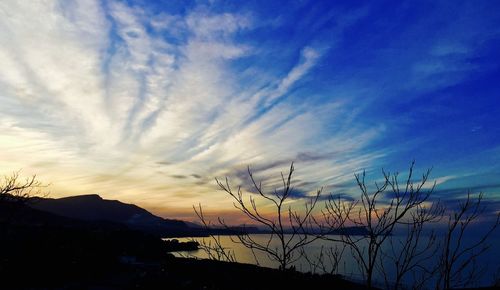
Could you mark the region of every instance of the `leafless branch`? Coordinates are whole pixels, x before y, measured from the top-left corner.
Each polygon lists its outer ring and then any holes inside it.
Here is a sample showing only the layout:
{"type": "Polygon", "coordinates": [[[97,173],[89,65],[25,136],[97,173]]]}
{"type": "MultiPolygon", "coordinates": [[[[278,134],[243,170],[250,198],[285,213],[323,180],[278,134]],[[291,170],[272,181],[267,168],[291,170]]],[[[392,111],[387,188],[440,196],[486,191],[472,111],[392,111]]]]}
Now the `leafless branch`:
{"type": "MultiPolygon", "coordinates": [[[[256,197],[260,197],[262,202],[272,205],[274,210],[274,217],[268,217],[261,213],[258,208],[256,199],[252,196],[248,196],[248,201],[244,200],[244,195],[240,186],[234,192],[231,187],[227,177],[224,182],[218,179],[216,181],[219,187],[233,198],[235,207],[252,221],[265,227],[270,233],[266,241],[256,241],[252,236],[245,233],[237,236],[237,242],[252,250],[263,252],[272,260],[277,261],[281,270],[285,270],[301,256],[299,250],[305,246],[311,243],[319,237],[310,234],[312,215],[313,211],[316,206],[322,191],[320,188],[308,201],[301,212],[294,211],[290,206],[286,207],[286,201],[290,199],[293,189],[291,185],[294,171],[294,166],[292,162],[288,174],[281,173],[282,188],[280,191],[276,190],[270,193],[266,193],[262,187],[262,182],[257,182],[249,166],[248,173],[253,185],[256,197]]],[[[230,228],[230,226],[222,222],[223,227],[230,228]]]]}

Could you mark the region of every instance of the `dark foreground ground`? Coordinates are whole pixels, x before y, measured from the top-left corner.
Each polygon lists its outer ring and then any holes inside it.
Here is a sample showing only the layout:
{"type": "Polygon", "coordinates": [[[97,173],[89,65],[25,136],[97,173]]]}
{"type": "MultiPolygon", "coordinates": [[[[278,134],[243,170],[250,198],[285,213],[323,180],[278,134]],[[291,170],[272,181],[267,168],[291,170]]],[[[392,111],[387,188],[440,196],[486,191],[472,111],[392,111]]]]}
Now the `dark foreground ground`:
{"type": "Polygon", "coordinates": [[[168,252],[179,248],[175,243],[167,243],[157,236],[142,231],[132,230],[123,225],[109,222],[91,222],[72,219],[25,207],[24,205],[0,203],[0,290],[21,289],[184,289],[364,289],[358,285],[331,275],[320,276],[293,272],[284,273],[273,269],[259,267],[252,265],[180,258],[176,258],[168,252]]]}
{"type": "MultiPolygon", "coordinates": [[[[161,240],[141,234],[118,230],[113,233],[105,231],[96,232],[72,231],[65,230],[62,236],[60,230],[43,228],[43,232],[25,228],[16,230],[16,239],[3,239],[0,271],[1,283],[0,289],[323,289],[363,289],[363,287],[331,275],[314,275],[291,272],[283,273],[273,269],[263,268],[252,265],[182,258],[177,258],[166,252],[161,240]],[[22,232],[29,229],[30,233],[22,232]]],[[[13,237],[12,231],[8,236],[13,237]]]]}
{"type": "Polygon", "coordinates": [[[364,289],[364,287],[332,275],[314,275],[289,271],[283,272],[273,269],[259,267],[252,265],[180,258],[176,258],[168,252],[179,246],[167,243],[158,237],[141,231],[133,230],[119,224],[104,222],[86,222],[62,217],[12,204],[5,206],[0,203],[0,290],[19,289],[93,289],[97,290],[114,289],[232,289],[364,289]]]}

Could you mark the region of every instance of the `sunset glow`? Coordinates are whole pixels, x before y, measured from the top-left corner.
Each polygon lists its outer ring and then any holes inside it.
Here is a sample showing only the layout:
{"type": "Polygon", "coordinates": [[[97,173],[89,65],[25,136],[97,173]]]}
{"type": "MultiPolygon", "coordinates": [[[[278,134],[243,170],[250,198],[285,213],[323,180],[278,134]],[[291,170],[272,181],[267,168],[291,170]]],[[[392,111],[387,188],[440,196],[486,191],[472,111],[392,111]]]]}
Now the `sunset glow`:
{"type": "Polygon", "coordinates": [[[380,179],[382,169],[405,172],[412,160],[416,160],[418,175],[433,166],[430,183],[437,182],[436,195],[446,201],[463,197],[468,190],[484,192],[492,203],[500,204],[500,88],[497,83],[500,78],[500,16],[498,2],[410,2],[390,1],[386,5],[353,7],[350,1],[263,1],[258,5],[251,1],[236,5],[230,1],[0,1],[0,175],[20,170],[23,175],[37,174],[41,181],[48,184],[51,197],[96,193],[105,198],[136,204],[164,217],[194,220],[192,205],[203,204],[210,214],[234,214],[232,202],[216,185],[215,178],[227,176],[234,185],[249,189],[247,166],[251,167],[258,179],[271,191],[280,186],[280,171],[286,172],[293,160],[296,165],[294,202],[303,203],[303,199],[323,186],[325,194],[358,195],[353,174],[365,169],[370,180],[380,179]]]}

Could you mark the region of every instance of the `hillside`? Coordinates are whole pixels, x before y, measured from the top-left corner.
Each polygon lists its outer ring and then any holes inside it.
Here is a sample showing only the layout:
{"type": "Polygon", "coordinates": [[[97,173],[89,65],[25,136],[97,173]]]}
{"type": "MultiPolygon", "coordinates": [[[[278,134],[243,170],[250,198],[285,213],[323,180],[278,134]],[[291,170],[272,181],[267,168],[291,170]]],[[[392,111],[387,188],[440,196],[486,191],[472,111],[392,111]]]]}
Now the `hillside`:
{"type": "Polygon", "coordinates": [[[121,224],[108,221],[85,221],[62,216],[28,207],[21,203],[12,203],[0,202],[0,276],[2,280],[1,289],[102,289],[110,290],[129,289],[278,289],[285,287],[289,289],[308,288],[315,289],[330,287],[341,289],[365,289],[361,286],[344,280],[337,276],[304,274],[297,272],[284,272],[252,265],[204,260],[177,258],[170,254],[169,244],[157,237],[129,229],[121,224]]]}
{"type": "Polygon", "coordinates": [[[115,200],[107,200],[102,198],[98,195],[93,194],[91,195],[84,195],[60,198],[34,198],[30,200],[29,204],[32,208],[51,213],[61,216],[86,221],[103,221],[117,223],[125,225],[130,228],[149,232],[164,236],[184,235],[193,229],[185,222],[180,220],[166,219],[156,216],[142,208],[132,204],[128,204],[115,200]]]}

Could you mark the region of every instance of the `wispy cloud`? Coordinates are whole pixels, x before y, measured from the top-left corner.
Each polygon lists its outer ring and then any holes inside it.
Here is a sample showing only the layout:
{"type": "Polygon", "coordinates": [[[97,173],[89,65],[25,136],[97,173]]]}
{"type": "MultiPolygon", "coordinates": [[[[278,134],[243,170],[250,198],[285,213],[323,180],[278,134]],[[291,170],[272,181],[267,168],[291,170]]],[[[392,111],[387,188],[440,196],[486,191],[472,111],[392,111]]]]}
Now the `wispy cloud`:
{"type": "MultiPolygon", "coordinates": [[[[494,38],[495,33],[464,28],[481,22],[472,15],[464,15],[421,43],[412,40],[422,33],[416,25],[381,41],[373,27],[385,32],[385,21],[373,21],[372,7],[357,9],[331,9],[320,3],[293,19],[289,15],[263,16],[250,9],[216,9],[210,4],[189,5],[174,13],[166,7],[157,12],[143,3],[88,1],[45,1],[41,2],[1,1],[0,7],[0,171],[4,173],[23,168],[26,173],[38,173],[43,180],[52,183],[52,193],[57,196],[93,192],[155,208],[176,209],[177,213],[191,210],[191,205],[200,202],[228,209],[232,204],[215,186],[214,177],[230,176],[235,183],[248,183],[245,170],[249,164],[270,190],[279,184],[279,172],[287,170],[290,162],[296,160],[298,196],[304,196],[322,186],[328,191],[349,195],[354,171],[377,166],[376,162],[401,149],[415,147],[414,139],[398,139],[402,126],[412,121],[412,115],[399,114],[387,117],[402,100],[417,98],[421,93],[438,90],[458,83],[467,76],[484,68],[469,62],[481,50],[473,43],[494,38]],[[465,32],[459,35],[451,33],[455,27],[463,27],[465,32]],[[393,53],[403,46],[406,53],[393,53]],[[406,92],[413,92],[406,98],[400,98],[406,92]]],[[[436,182],[444,183],[459,174],[448,172],[436,182]]]]}
{"type": "Polygon", "coordinates": [[[146,204],[164,203],[170,207],[189,208],[192,203],[221,201],[226,199],[213,187],[214,176],[230,175],[249,164],[269,167],[258,174],[278,173],[293,159],[298,161],[303,178],[331,182],[359,167],[368,166],[378,154],[362,154],[348,161],[346,156],[353,157],[376,136],[372,132],[381,128],[360,128],[341,134],[324,136],[328,123],[336,119],[341,106],[338,100],[322,106],[309,104],[293,105],[284,100],[280,101],[318,62],[324,50],[305,45],[297,56],[294,65],[261,84],[259,89],[239,81],[231,65],[233,61],[257,54],[259,49],[236,39],[236,34],[253,31],[253,22],[250,14],[214,13],[204,8],[196,8],[182,16],[164,12],[157,14],[117,1],[103,3],[98,1],[28,3],[9,1],[1,3],[1,18],[0,79],[2,172],[23,168],[28,172],[35,172],[53,184],[53,194],[62,195],[96,191],[108,197],[124,199],[146,204]],[[341,158],[330,152],[334,146],[345,156],[341,158]]]}
{"type": "Polygon", "coordinates": [[[282,96],[289,90],[291,86],[299,80],[315,65],[318,60],[320,56],[320,52],[310,47],[305,47],[301,52],[301,58],[299,63],[291,70],[289,72],[286,77],[281,80],[274,91],[267,97],[266,102],[268,104],[273,102],[277,98],[282,96]]]}

